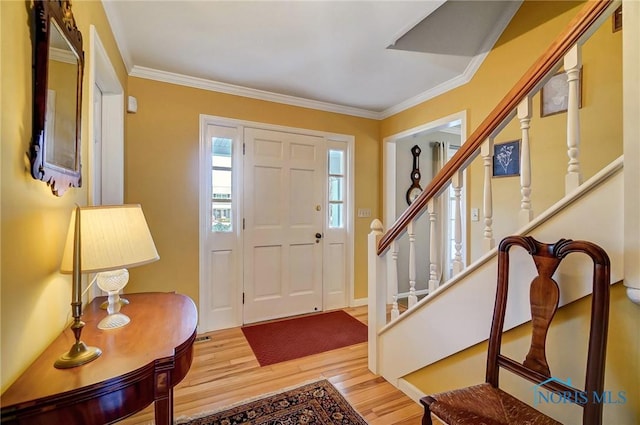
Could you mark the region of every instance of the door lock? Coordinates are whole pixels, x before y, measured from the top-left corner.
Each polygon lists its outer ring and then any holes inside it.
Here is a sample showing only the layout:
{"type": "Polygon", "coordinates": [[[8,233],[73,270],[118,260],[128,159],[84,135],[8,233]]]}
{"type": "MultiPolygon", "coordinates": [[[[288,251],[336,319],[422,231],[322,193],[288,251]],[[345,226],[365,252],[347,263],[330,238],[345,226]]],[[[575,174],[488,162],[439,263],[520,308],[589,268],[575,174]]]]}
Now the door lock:
{"type": "Polygon", "coordinates": [[[321,238],[322,238],[322,234],[321,233],[317,233],[315,234],[316,242],[317,243],[319,243],[321,238]]]}

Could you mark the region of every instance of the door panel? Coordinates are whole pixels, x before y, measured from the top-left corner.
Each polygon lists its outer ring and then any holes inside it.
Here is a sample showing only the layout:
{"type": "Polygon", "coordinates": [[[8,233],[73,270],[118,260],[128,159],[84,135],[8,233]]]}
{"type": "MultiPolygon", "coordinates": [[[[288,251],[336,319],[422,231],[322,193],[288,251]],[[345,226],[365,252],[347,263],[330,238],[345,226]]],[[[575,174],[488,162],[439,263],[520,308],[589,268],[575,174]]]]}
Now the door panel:
{"type": "Polygon", "coordinates": [[[290,245],[290,257],[291,257],[289,274],[290,280],[290,292],[292,296],[299,296],[312,294],[315,288],[313,279],[309,279],[309,276],[314,276],[316,267],[314,253],[316,243],[303,245],[290,245]]]}
{"type": "Polygon", "coordinates": [[[282,281],[282,246],[257,246],[253,248],[254,255],[253,259],[254,265],[254,276],[259,276],[261,280],[258,285],[254,285],[253,295],[253,301],[263,301],[276,298],[282,298],[283,292],[281,283],[282,281]]]}
{"type": "Polygon", "coordinates": [[[215,276],[215,291],[211,291],[210,296],[208,300],[208,304],[211,310],[217,312],[228,311],[232,311],[234,307],[231,302],[235,299],[232,295],[232,291],[235,286],[234,278],[235,272],[233,268],[234,262],[234,254],[232,250],[220,250],[216,251],[211,251],[209,262],[210,267],[209,276],[215,276]]]}
{"type": "Polygon", "coordinates": [[[248,323],[322,310],[322,239],[315,236],[323,233],[323,195],[325,155],[324,138],[269,130],[246,128],[245,132],[244,185],[245,224],[244,237],[244,290],[245,294],[244,323],[248,323]]]}
{"type": "Polygon", "coordinates": [[[253,170],[254,177],[250,182],[253,186],[248,190],[253,193],[247,194],[252,197],[255,205],[261,207],[246,215],[253,215],[255,226],[263,230],[267,230],[269,225],[279,229],[281,225],[281,205],[277,202],[271,202],[274,200],[280,200],[285,196],[282,189],[282,171],[280,168],[259,166],[255,166],[253,170]]]}

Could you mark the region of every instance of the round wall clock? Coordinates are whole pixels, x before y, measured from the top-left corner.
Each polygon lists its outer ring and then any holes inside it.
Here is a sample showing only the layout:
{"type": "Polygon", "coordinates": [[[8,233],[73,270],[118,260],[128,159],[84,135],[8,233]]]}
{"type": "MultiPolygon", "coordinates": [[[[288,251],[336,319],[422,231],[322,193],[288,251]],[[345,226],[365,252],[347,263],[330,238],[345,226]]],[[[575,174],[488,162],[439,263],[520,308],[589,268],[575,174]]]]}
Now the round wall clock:
{"type": "Polygon", "coordinates": [[[411,176],[412,183],[406,193],[406,200],[409,205],[419,196],[422,191],[422,189],[419,183],[421,176],[419,168],[419,157],[421,150],[419,146],[415,145],[411,150],[413,157],[413,163],[412,167],[411,176]]]}

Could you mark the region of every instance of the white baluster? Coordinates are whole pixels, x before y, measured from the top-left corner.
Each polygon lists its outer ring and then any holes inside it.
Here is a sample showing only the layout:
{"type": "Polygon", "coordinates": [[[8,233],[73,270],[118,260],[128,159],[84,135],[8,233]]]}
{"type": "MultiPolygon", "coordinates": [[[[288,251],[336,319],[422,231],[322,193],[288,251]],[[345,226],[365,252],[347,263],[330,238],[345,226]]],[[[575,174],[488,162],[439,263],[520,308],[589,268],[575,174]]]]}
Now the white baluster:
{"type": "Polygon", "coordinates": [[[495,247],[495,240],[493,236],[492,223],[492,186],[493,164],[493,146],[494,142],[493,138],[489,138],[481,145],[481,155],[483,159],[484,173],[483,207],[484,219],[483,248],[485,252],[489,251],[495,247]]]}
{"type": "Polygon", "coordinates": [[[399,292],[398,285],[398,243],[394,240],[391,244],[389,249],[390,251],[388,255],[389,259],[388,267],[387,272],[388,272],[387,279],[388,284],[387,289],[387,302],[391,302],[392,298],[399,292]]]}
{"type": "Polygon", "coordinates": [[[415,236],[413,228],[413,219],[408,225],[407,229],[409,240],[409,286],[408,307],[410,308],[417,303],[417,297],[415,293],[416,275],[415,247],[415,236]]]}
{"type": "Polygon", "coordinates": [[[438,237],[436,225],[437,215],[435,211],[435,199],[430,199],[427,205],[427,212],[429,216],[430,226],[430,231],[429,235],[430,237],[429,260],[430,263],[429,268],[429,277],[428,288],[430,294],[439,286],[438,275],[438,267],[437,263],[438,259],[438,237]]]}
{"type": "Polygon", "coordinates": [[[522,135],[520,162],[521,202],[521,206],[519,214],[519,225],[523,226],[529,223],[533,219],[533,214],[530,197],[531,191],[531,168],[529,138],[529,131],[531,116],[531,99],[528,95],[519,105],[517,109],[517,115],[520,122],[520,126],[522,135]]]}
{"type": "Polygon", "coordinates": [[[567,173],[565,177],[565,195],[579,187],[582,182],[582,178],[579,157],[580,138],[579,117],[579,106],[580,100],[579,96],[581,59],[581,50],[578,45],[574,45],[564,57],[564,67],[568,83],[567,135],[567,151],[569,159],[567,173]]]}
{"type": "Polygon", "coordinates": [[[463,181],[463,175],[462,171],[459,171],[452,176],[452,185],[454,193],[455,212],[454,213],[454,255],[452,269],[453,277],[463,270],[464,266],[462,259],[462,202],[461,193],[463,181]]]}
{"type": "Polygon", "coordinates": [[[397,295],[393,295],[393,300],[391,312],[391,321],[398,319],[400,314],[398,306],[397,297],[397,295]]]}

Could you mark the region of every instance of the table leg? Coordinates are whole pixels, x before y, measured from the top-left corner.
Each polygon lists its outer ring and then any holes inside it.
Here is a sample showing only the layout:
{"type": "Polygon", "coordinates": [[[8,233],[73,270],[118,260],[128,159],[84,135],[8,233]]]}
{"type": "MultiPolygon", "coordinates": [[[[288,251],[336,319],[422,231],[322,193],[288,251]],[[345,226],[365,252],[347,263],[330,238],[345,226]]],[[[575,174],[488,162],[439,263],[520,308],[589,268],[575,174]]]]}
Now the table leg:
{"type": "Polygon", "coordinates": [[[155,401],[155,421],[156,425],[173,425],[173,389],[171,388],[168,392],[167,397],[164,397],[155,401]]]}

